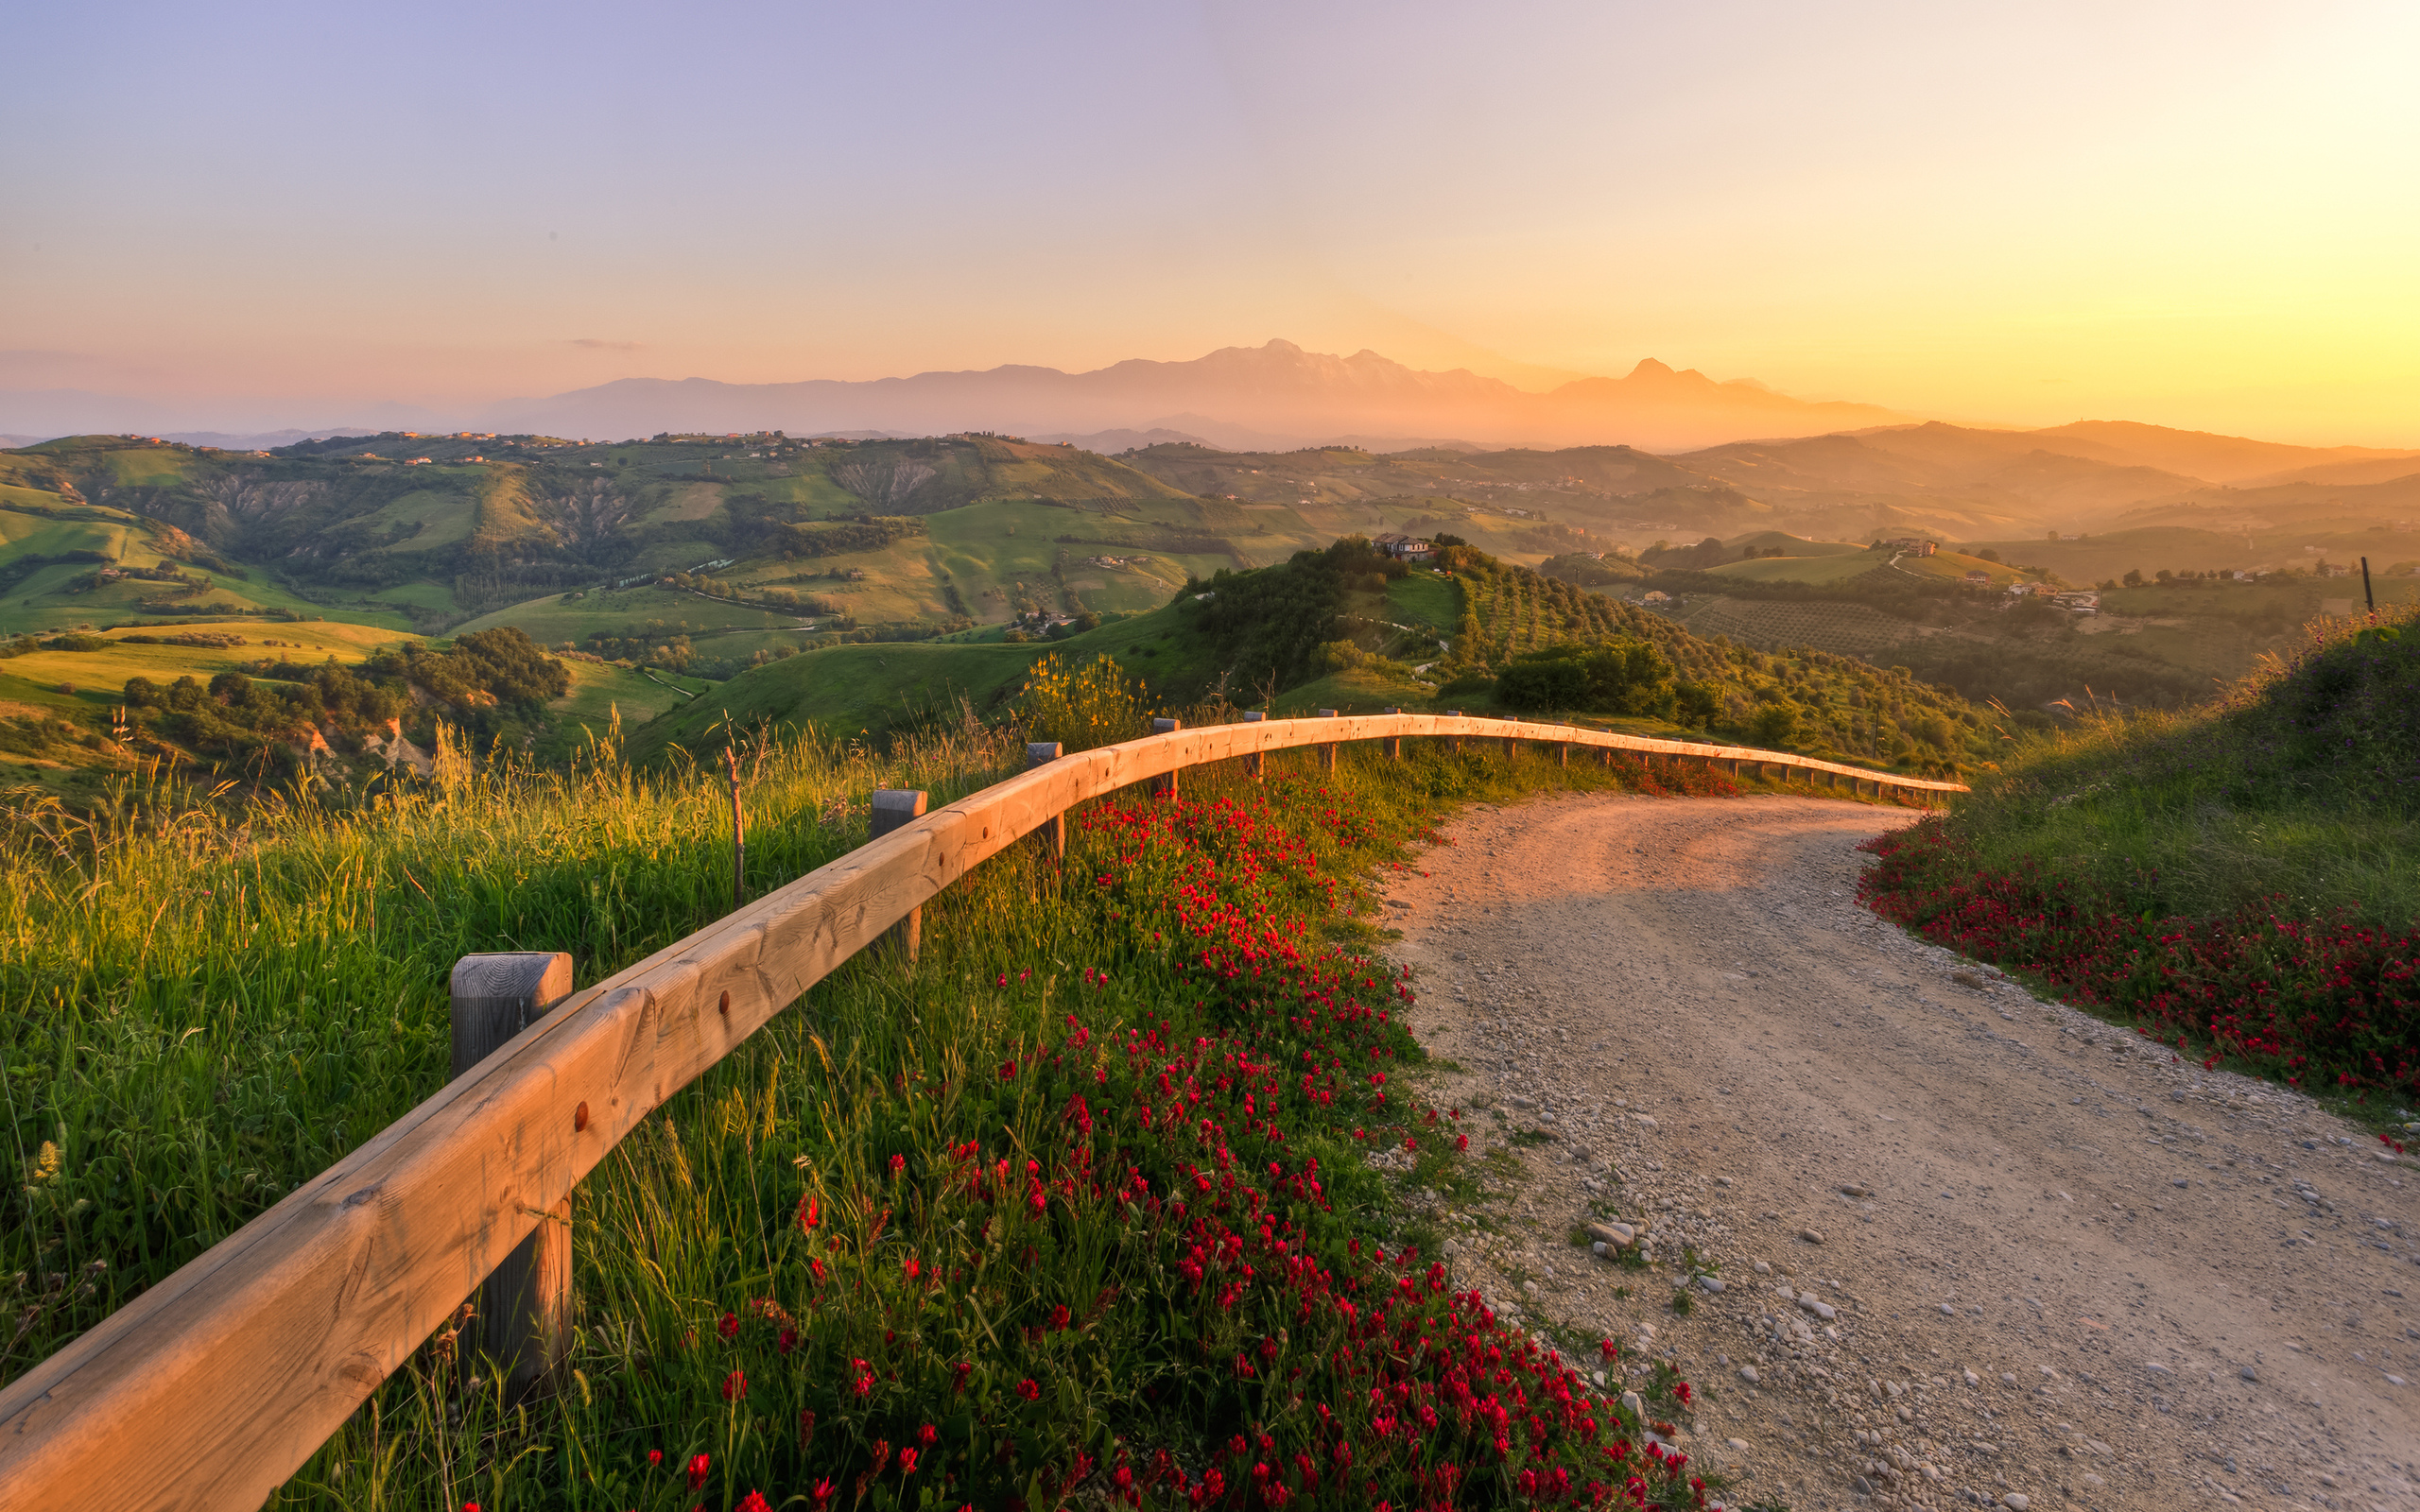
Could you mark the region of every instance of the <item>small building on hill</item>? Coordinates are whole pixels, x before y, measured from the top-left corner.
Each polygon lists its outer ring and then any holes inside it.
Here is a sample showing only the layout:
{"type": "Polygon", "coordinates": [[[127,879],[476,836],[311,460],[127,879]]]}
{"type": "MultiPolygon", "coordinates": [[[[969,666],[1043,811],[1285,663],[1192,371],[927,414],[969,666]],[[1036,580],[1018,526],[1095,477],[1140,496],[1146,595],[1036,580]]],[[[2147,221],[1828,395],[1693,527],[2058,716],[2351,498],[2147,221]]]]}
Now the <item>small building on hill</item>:
{"type": "Polygon", "coordinates": [[[1429,559],[1435,554],[1432,541],[1396,533],[1376,536],[1373,541],[1374,546],[1393,559],[1410,561],[1429,559]]]}
{"type": "Polygon", "coordinates": [[[1986,588],[1990,585],[1991,579],[1989,573],[1980,569],[1968,571],[1963,576],[1964,583],[1971,587],[1986,588]]]}
{"type": "Polygon", "coordinates": [[[1900,551],[1922,557],[1932,557],[1938,553],[1938,542],[1918,538],[1902,538],[1890,541],[1886,544],[1900,551]]]}

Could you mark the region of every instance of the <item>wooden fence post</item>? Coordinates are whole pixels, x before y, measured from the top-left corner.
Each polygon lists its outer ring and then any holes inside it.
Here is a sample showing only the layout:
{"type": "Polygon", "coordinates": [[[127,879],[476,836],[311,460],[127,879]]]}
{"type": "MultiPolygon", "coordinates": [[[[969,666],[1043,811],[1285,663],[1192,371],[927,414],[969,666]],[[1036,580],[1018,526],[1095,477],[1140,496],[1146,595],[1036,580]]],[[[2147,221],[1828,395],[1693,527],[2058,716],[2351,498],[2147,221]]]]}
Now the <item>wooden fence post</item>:
{"type": "MultiPolygon", "coordinates": [[[[1458,732],[1451,737],[1453,753],[1458,756],[1463,752],[1463,736],[1458,732]]],[[[1448,717],[1461,718],[1462,711],[1456,709],[1446,711],[1448,717]]]]}
{"type": "MultiPolygon", "coordinates": [[[[1151,779],[1150,792],[1155,797],[1175,798],[1179,791],[1179,774],[1173,770],[1151,779]]],[[[1174,718],[1156,718],[1150,723],[1153,734],[1172,733],[1182,730],[1182,721],[1174,718]]]]}
{"type": "MultiPolygon", "coordinates": [[[[1402,760],[1402,739],[1400,735],[1388,736],[1384,741],[1384,754],[1388,760],[1399,762],[1402,760]]],[[[1388,715],[1400,715],[1403,711],[1399,706],[1388,706],[1383,709],[1382,713],[1388,715]]]]}
{"type": "MultiPolygon", "coordinates": [[[[1264,753],[1255,749],[1244,757],[1246,774],[1256,782],[1264,780],[1264,753]]],[[[1252,723],[1265,722],[1268,714],[1259,711],[1248,711],[1241,715],[1243,722],[1252,723]]]]}
{"type": "MultiPolygon", "coordinates": [[[[474,1293],[472,1341],[505,1371],[510,1396],[520,1397],[553,1374],[568,1355],[573,1334],[571,1203],[566,1196],[474,1293]]],[[[450,978],[452,1080],[464,1076],[573,990],[573,957],[561,952],[466,954],[457,962],[450,978]]]]}
{"type": "MultiPolygon", "coordinates": [[[[1320,747],[1321,770],[1334,773],[1337,764],[1338,743],[1323,743],[1320,747]]],[[[1338,717],[1338,710],[1330,708],[1317,710],[1318,718],[1330,719],[1338,717]]]]}
{"type": "MultiPolygon", "coordinates": [[[[1557,743],[1558,766],[1568,768],[1571,746],[1568,741],[1557,743]]],[[[1576,722],[1566,721],[1566,727],[1572,726],[1576,722]]]]}
{"type": "Polygon", "coordinates": [[[1508,735],[1503,737],[1504,755],[1509,762],[1517,756],[1518,752],[1517,742],[1514,737],[1508,735]]]}
{"type": "MultiPolygon", "coordinates": [[[[925,814],[928,794],[922,790],[876,790],[873,796],[869,839],[876,839],[909,824],[925,814]]],[[[883,939],[909,964],[916,962],[921,946],[921,905],[887,931],[883,939]]]]}
{"type": "MultiPolygon", "coordinates": [[[[1055,864],[1063,862],[1066,850],[1065,820],[1063,811],[1054,814],[1035,830],[1034,835],[1048,859],[1055,864]]],[[[1058,759],[1063,754],[1063,743],[1028,743],[1028,770],[1058,759]]]]}

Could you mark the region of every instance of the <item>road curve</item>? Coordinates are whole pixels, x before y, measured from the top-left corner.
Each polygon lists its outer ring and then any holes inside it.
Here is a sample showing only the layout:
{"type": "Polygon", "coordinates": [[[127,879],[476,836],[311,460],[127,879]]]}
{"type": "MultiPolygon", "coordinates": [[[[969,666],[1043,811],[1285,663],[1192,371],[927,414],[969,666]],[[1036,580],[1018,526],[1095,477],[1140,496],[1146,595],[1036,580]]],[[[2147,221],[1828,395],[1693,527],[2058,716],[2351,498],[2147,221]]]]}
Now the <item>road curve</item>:
{"type": "Polygon", "coordinates": [[[1541,1327],[1616,1339],[1636,1380],[1651,1356],[1670,1356],[1703,1392],[1688,1448],[1700,1464],[1736,1476],[1725,1500],[1795,1506],[2412,1507],[2420,1448],[2420,1171],[2290,1091],[2199,1066],[1905,936],[1855,906],[1856,845],[1911,813],[1790,797],[1730,800],[1561,795],[1464,814],[1386,900],[1421,994],[1411,1017],[1495,1182],[1488,1201],[1413,1194],[1442,1224],[1461,1276],[1541,1327]],[[1609,1264],[1569,1240],[1591,1218],[1644,1223],[1654,1238],[1651,1271],[1609,1264]],[[1722,1291],[1675,1314],[1685,1245],[1720,1263],[1722,1291]]]}

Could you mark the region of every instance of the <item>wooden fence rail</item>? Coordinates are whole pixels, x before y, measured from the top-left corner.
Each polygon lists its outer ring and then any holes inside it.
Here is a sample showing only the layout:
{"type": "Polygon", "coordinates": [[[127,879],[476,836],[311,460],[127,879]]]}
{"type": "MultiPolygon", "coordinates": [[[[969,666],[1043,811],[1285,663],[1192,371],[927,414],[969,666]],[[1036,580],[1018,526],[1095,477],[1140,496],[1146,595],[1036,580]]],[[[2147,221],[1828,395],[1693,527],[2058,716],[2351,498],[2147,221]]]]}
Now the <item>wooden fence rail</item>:
{"type": "Polygon", "coordinates": [[[1626,736],[1558,725],[1441,715],[1387,715],[1258,721],[1167,732],[1052,760],[1037,747],[1030,769],[919,818],[893,803],[869,843],[599,983],[571,995],[369,1142],[0,1391],[0,1507],[256,1509],[544,1224],[554,1221],[576,1184],[642,1121],[833,971],[980,863],[1036,833],[1060,845],[1059,816],[1086,800],[1201,765],[1242,757],[1256,775],[1268,751],[1377,739],[1399,757],[1404,737],[1482,737],[1684,760],[1737,770],[1752,765],[1925,795],[1964,791],[1961,786],[1747,748],[1626,736]]]}

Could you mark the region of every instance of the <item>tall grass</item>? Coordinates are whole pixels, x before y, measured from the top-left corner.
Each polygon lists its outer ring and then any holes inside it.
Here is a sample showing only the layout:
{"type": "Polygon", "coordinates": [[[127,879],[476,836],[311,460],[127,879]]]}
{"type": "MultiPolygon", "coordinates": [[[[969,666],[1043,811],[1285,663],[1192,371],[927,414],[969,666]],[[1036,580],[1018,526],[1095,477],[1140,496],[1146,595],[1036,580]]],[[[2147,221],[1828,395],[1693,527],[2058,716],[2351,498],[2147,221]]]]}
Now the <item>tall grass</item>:
{"type": "MultiPolygon", "coordinates": [[[[1402,987],[1379,956],[1366,888],[1455,803],[1552,786],[1729,793],[1729,780],[1658,765],[1575,765],[1418,744],[1400,765],[1349,748],[1339,772],[1312,774],[1307,752],[1272,757],[1266,785],[1229,765],[1188,772],[1184,802],[1110,799],[1073,814],[1063,868],[1020,848],[927,904],[924,956],[911,971],[877,955],[846,966],[626,1140],[575,1199],[579,1330],[569,1375],[544,1399],[514,1403],[453,1328],[428,1342],[281,1494],[280,1505],[752,1508],[756,1492],[805,1505],[1055,1505],[1070,1493],[1155,1504],[1506,1503],[1604,1483],[1685,1505],[1691,1473],[1580,1374],[1429,1269],[1361,1152],[1409,1142],[1425,1185],[1444,1184],[1457,1153],[1452,1115],[1417,1101],[1419,1049],[1390,1017],[1402,987]]],[[[484,949],[569,950],[591,982],[708,922],[730,907],[727,811],[718,770],[632,770],[607,742],[562,773],[475,763],[452,747],[428,788],[354,806],[306,793],[233,808],[140,814],[142,795],[80,827],[47,806],[22,808],[5,838],[0,953],[11,1135],[20,1167],[0,1245],[23,1281],[9,1378],[435,1091],[447,1073],[445,978],[457,956],[484,949]]],[[[881,754],[810,739],[748,747],[752,891],[776,886],[862,842],[868,791],[905,784],[952,799],[1022,766],[1024,729],[966,726],[881,754]]],[[[1087,683],[1070,696],[1043,685],[1090,728],[1125,733],[1147,711],[1087,683]]],[[[1652,1411],[1679,1417],[1686,1388],[1642,1380],[1652,1411]]]]}
{"type": "Polygon", "coordinates": [[[1884,916],[1946,944],[2031,977],[2062,997],[2120,1020],[2194,1057],[2356,1099],[2420,1097],[2420,877],[2412,868],[2420,822],[2420,610],[2402,607],[2366,622],[2319,623],[2300,655],[2273,662],[2211,707],[2188,713],[2087,716],[2077,730],[2039,743],[1950,814],[1868,843],[1882,860],[1861,882],[1860,896],[1884,916]]]}
{"type": "Polygon", "coordinates": [[[2397,605],[2370,620],[2313,622],[2298,654],[2270,660],[2211,704],[2183,713],[2081,708],[2071,729],[2034,738],[1998,775],[1979,778],[1950,825],[1987,868],[2028,863],[2109,896],[2137,914],[2210,916],[2258,903],[2309,918],[2342,913],[2391,926],[2420,918],[2420,871],[2411,864],[2420,838],[2420,608],[2397,605]]]}
{"type": "MultiPolygon", "coordinates": [[[[155,794],[128,788],[99,816],[80,818],[43,799],[0,812],[0,1040],[10,1146],[21,1170],[55,1171],[20,1194],[27,1209],[0,1234],[0,1264],[38,1296],[0,1359],[3,1380],[238,1227],[436,1091],[449,1070],[447,977],[459,955],[481,951],[568,950],[583,983],[597,980],[707,924],[732,907],[728,802],[723,774],[702,768],[632,769],[605,740],[566,771],[477,762],[452,740],[441,745],[436,782],[356,804],[316,790],[159,812],[155,794]]],[[[1002,734],[960,730],[931,734],[887,756],[810,737],[751,747],[744,768],[751,892],[771,889],[864,843],[869,792],[876,786],[922,786],[947,802],[1012,770],[1002,734]]]]}

